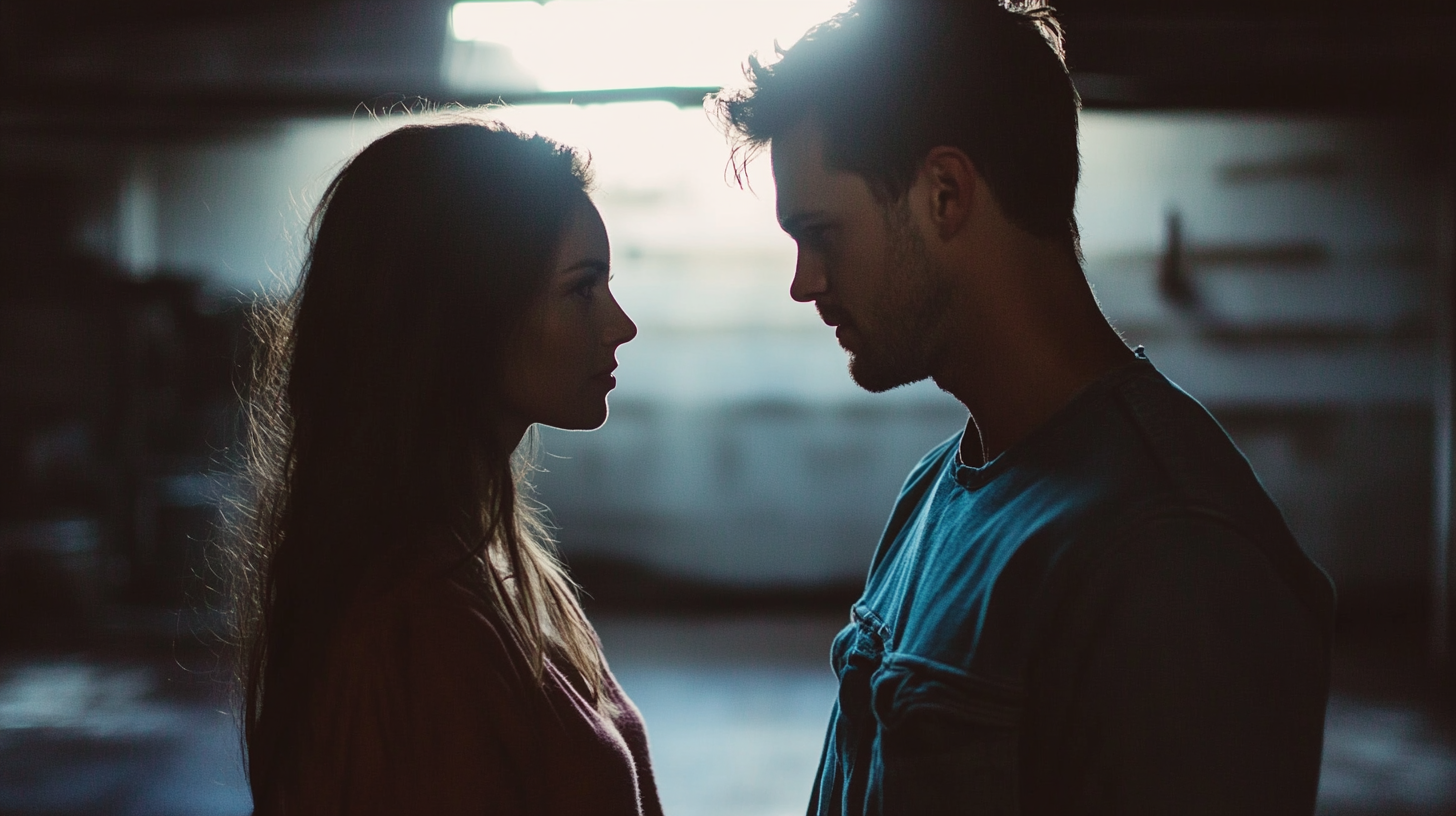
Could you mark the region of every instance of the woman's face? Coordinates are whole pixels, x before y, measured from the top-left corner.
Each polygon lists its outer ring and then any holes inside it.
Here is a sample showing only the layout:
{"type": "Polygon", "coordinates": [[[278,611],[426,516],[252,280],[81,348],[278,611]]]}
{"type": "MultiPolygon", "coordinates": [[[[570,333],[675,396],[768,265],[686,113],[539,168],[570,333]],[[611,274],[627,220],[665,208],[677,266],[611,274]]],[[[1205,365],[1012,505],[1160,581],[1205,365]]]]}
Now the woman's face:
{"type": "Polygon", "coordinates": [[[609,288],[609,244],[605,226],[595,206],[584,199],[570,218],[555,255],[546,284],[527,317],[507,364],[504,393],[510,418],[525,425],[538,423],[569,430],[589,430],[601,426],[608,416],[607,395],[615,386],[616,349],[636,336],[637,328],[617,303],[609,288]]]}

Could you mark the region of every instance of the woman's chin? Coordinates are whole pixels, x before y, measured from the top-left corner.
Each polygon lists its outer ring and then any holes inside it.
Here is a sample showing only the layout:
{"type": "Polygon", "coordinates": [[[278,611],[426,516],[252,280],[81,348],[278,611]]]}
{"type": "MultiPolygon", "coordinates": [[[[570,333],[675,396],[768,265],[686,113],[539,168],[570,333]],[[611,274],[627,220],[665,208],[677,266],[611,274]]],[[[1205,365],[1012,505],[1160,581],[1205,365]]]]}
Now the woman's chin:
{"type": "Polygon", "coordinates": [[[601,404],[590,409],[575,411],[568,415],[563,415],[540,423],[560,430],[571,431],[589,431],[598,429],[606,423],[609,413],[608,406],[604,399],[601,404]]]}

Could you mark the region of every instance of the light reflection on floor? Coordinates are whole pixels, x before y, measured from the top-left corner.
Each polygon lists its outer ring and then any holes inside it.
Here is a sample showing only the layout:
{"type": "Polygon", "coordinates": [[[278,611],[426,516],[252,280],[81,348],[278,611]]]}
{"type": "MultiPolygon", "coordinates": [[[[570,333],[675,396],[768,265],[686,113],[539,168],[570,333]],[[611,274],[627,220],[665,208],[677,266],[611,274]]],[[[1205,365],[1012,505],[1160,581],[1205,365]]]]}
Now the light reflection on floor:
{"type": "Polygon", "coordinates": [[[168,699],[156,665],[51,658],[6,666],[0,673],[0,814],[133,814],[221,816],[250,813],[252,803],[243,783],[236,731],[231,715],[207,698],[168,699]]]}
{"type": "Polygon", "coordinates": [[[829,643],[839,627],[838,618],[762,618],[739,620],[598,620],[597,625],[614,673],[642,712],[648,728],[664,811],[668,816],[795,815],[804,814],[836,685],[827,663],[829,643]]]}
{"type": "MultiPolygon", "coordinates": [[[[614,671],[648,721],[664,808],[670,816],[771,816],[803,813],[835,687],[825,662],[829,640],[840,624],[836,618],[809,617],[720,619],[605,618],[597,622],[614,671]]],[[[0,663],[0,814],[193,814],[219,816],[249,813],[250,806],[238,759],[236,731],[218,693],[193,674],[192,688],[178,690],[176,666],[144,662],[53,657],[0,663]]],[[[1456,812],[1456,744],[1426,714],[1412,708],[1337,694],[1330,706],[1320,812],[1326,816],[1390,814],[1445,814],[1456,812]]]]}
{"type": "Polygon", "coordinates": [[[1443,736],[1422,713],[1395,705],[1372,703],[1338,695],[1331,702],[1326,721],[1326,743],[1321,776],[1321,812],[1333,816],[1346,813],[1425,814],[1449,814],[1456,810],[1456,753],[1449,734],[1443,736]]]}

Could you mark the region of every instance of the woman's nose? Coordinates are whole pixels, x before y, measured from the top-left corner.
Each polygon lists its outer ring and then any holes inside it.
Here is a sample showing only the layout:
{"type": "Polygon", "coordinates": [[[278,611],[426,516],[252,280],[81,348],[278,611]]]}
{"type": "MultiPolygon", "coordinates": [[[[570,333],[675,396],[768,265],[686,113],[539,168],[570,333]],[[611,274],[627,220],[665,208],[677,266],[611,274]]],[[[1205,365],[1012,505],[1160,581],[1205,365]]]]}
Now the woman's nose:
{"type": "Polygon", "coordinates": [[[616,347],[631,341],[638,334],[638,327],[613,297],[612,302],[614,314],[607,333],[607,344],[616,347]]]}

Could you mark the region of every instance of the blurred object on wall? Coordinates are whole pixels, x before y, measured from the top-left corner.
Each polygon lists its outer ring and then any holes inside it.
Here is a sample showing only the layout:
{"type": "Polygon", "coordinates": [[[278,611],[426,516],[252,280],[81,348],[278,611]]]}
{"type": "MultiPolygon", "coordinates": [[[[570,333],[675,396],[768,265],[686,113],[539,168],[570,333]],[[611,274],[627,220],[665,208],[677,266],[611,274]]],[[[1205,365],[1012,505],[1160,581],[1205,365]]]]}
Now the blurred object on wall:
{"type": "Polygon", "coordinates": [[[109,261],[81,253],[75,233],[78,207],[65,174],[8,170],[0,179],[0,573],[7,623],[0,637],[12,639],[97,623],[101,604],[123,602],[174,608],[203,601],[207,556],[219,495],[192,487],[187,480],[222,467],[221,454],[232,441],[236,416],[234,370],[240,347],[243,306],[208,299],[198,279],[156,270],[140,278],[109,261]]]}
{"type": "Polygon", "coordinates": [[[0,645],[31,646],[78,641],[96,622],[103,595],[103,577],[99,523],[93,518],[77,517],[13,524],[0,529],[0,645]]]}

